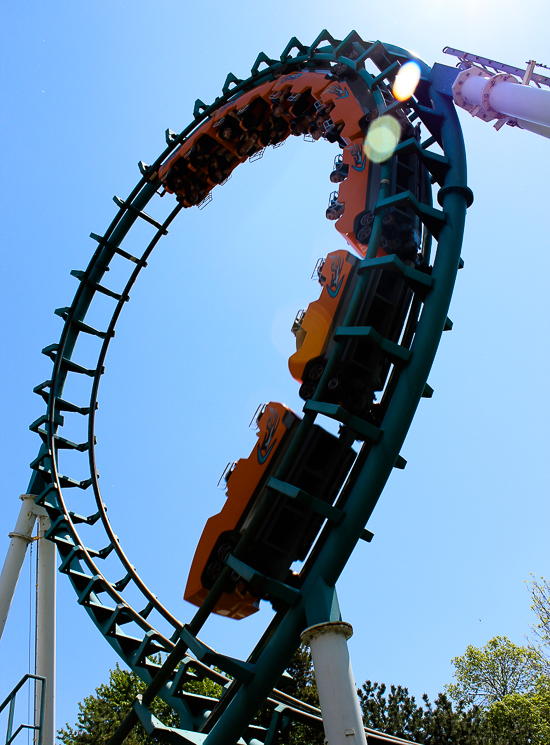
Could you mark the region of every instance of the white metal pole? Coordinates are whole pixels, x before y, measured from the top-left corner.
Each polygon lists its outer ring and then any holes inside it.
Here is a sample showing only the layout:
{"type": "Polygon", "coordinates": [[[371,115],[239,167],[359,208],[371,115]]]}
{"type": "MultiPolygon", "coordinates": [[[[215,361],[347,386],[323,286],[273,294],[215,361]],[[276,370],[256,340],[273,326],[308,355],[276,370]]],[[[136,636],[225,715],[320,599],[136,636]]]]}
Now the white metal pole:
{"type": "Polygon", "coordinates": [[[497,119],[495,126],[498,129],[510,119],[515,120],[518,126],[546,137],[550,136],[550,90],[530,86],[529,82],[532,71],[530,65],[524,76],[523,83],[510,74],[502,73],[491,75],[484,69],[473,66],[459,72],[452,86],[454,100],[457,105],[464,108],[472,114],[488,122],[497,119]]]}
{"type": "Polygon", "coordinates": [[[9,534],[11,541],[2,570],[0,577],[0,638],[1,638],[24,560],[27,548],[32,539],[32,533],[37,514],[37,510],[33,495],[23,494],[20,498],[23,503],[16,523],[15,530],[9,534]]]}
{"type": "MultiPolygon", "coordinates": [[[[56,548],[54,543],[43,538],[50,525],[49,517],[41,516],[39,525],[38,544],[38,588],[37,611],[36,656],[36,674],[46,677],[46,697],[44,717],[43,745],[54,745],[55,733],[55,632],[56,610],[55,604],[56,590],[56,548]]],[[[39,699],[36,697],[35,710],[35,717],[38,717],[39,699]]]]}
{"type": "Polygon", "coordinates": [[[550,126],[550,91],[519,84],[512,76],[496,75],[491,78],[471,75],[464,78],[462,89],[463,102],[476,106],[480,106],[486,110],[489,108],[502,115],[508,116],[547,127],[550,126]],[[511,78],[513,82],[504,80],[505,77],[511,78]]]}
{"type": "Polygon", "coordinates": [[[353,630],[350,624],[343,622],[329,622],[310,627],[302,633],[302,641],[310,646],[322,714],[326,740],[329,745],[366,745],[366,737],[358,697],[347,646],[347,639],[351,637],[353,630]]]}

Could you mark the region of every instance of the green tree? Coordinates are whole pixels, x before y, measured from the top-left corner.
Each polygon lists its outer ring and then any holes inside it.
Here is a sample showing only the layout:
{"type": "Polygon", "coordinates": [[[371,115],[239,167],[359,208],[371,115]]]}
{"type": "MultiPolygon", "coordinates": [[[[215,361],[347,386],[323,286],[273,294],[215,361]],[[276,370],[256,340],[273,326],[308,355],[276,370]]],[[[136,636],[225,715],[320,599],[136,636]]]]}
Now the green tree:
{"type": "Polygon", "coordinates": [[[531,575],[530,589],[532,602],[531,608],[537,617],[538,622],[530,625],[536,640],[534,644],[540,649],[546,675],[550,677],[550,582],[543,577],[538,579],[531,575]]]}
{"type": "MultiPolygon", "coordinates": [[[[307,647],[301,645],[293,657],[287,671],[289,678],[282,678],[280,685],[282,690],[292,696],[312,706],[319,707],[319,700],[311,656],[307,647]]],[[[324,733],[322,727],[313,727],[309,725],[297,722],[293,722],[283,736],[284,745],[324,745],[324,733]]]]}
{"type": "Polygon", "coordinates": [[[452,700],[488,707],[512,693],[522,694],[532,692],[543,671],[540,653],[535,648],[516,645],[505,637],[495,636],[482,649],[469,645],[464,654],[453,659],[456,682],[445,687],[452,700]]]}
{"type": "Polygon", "coordinates": [[[422,698],[423,705],[417,704],[415,697],[410,695],[406,687],[398,686],[391,686],[388,695],[386,685],[367,681],[358,692],[365,726],[383,733],[409,739],[416,743],[428,743],[432,745],[476,745],[487,744],[484,738],[486,729],[482,710],[476,706],[466,709],[464,702],[459,702],[455,708],[445,694],[439,694],[433,705],[425,693],[422,698]]]}
{"type": "Polygon", "coordinates": [[[385,695],[387,690],[386,685],[367,680],[358,693],[365,726],[385,733],[403,737],[415,737],[421,729],[423,712],[422,707],[417,705],[414,696],[410,696],[407,688],[392,685],[388,695],[385,695]]]}
{"type": "MultiPolygon", "coordinates": [[[[118,665],[110,673],[109,683],[100,685],[94,695],[88,696],[79,705],[78,721],[74,728],[67,724],[65,729],[58,730],[58,739],[65,745],[103,745],[114,733],[130,709],[137,694],[144,691],[146,686],[134,672],[121,669],[118,665]]],[[[285,692],[313,706],[318,706],[318,697],[310,654],[306,647],[300,646],[287,669],[290,676],[282,679],[281,686],[285,692]]],[[[290,723],[284,734],[285,745],[322,745],[324,739],[322,728],[316,728],[300,723],[290,723]]],[[[222,691],[221,686],[209,680],[188,681],[183,687],[189,692],[219,698],[222,691]]],[[[169,726],[179,727],[179,719],[170,707],[157,697],[149,709],[160,721],[169,726]]],[[[137,724],[126,741],[129,745],[152,745],[155,741],[147,736],[142,726],[137,724]]],[[[272,713],[265,708],[260,714],[256,723],[269,728],[272,713]]]]}
{"type": "Polygon", "coordinates": [[[486,717],[488,734],[496,740],[503,732],[507,734],[506,745],[523,745],[527,743],[534,745],[550,745],[550,681],[545,677],[540,677],[531,692],[525,694],[513,693],[506,696],[492,705],[488,711],[486,717]]]}
{"type": "MultiPolygon", "coordinates": [[[[79,705],[78,719],[75,729],[66,723],[66,729],[58,730],[58,738],[65,745],[103,745],[114,733],[130,709],[137,694],[144,691],[146,686],[135,673],[121,669],[117,663],[115,669],[110,671],[109,683],[100,685],[96,690],[95,695],[88,696],[79,705]]],[[[156,698],[150,708],[151,712],[165,724],[171,726],[178,726],[178,719],[172,709],[160,699],[156,698]]],[[[132,731],[126,740],[127,745],[145,745],[155,742],[147,736],[142,726],[138,725],[132,731]]]]}

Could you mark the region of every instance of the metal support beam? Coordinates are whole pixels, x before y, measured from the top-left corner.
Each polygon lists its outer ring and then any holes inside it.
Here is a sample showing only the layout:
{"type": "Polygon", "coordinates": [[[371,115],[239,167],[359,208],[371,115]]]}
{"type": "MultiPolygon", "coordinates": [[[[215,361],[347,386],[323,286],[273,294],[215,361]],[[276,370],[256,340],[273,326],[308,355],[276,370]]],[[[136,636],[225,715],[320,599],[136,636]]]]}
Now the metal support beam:
{"type": "Polygon", "coordinates": [[[367,742],[346,641],[351,637],[353,630],[350,624],[343,622],[329,622],[311,626],[302,633],[301,640],[310,646],[323,720],[326,742],[330,745],[366,745],[367,742]]]}
{"type": "Polygon", "coordinates": [[[41,509],[34,504],[35,496],[28,494],[19,496],[23,503],[13,532],[9,533],[11,540],[0,577],[0,639],[2,635],[16,587],[24,561],[27,548],[32,539],[32,534],[37,515],[41,509]]]}
{"type": "Polygon", "coordinates": [[[460,105],[478,106],[490,116],[497,118],[504,115],[547,127],[550,126],[550,91],[519,84],[515,78],[502,73],[491,77],[481,74],[474,74],[474,68],[461,72],[457,77],[457,83],[455,101],[460,105]]]}
{"type": "MultiPolygon", "coordinates": [[[[38,544],[38,588],[37,611],[36,648],[36,664],[35,669],[36,675],[46,678],[46,688],[45,705],[43,717],[43,745],[54,745],[55,733],[55,632],[56,610],[55,604],[56,592],[56,549],[55,544],[44,537],[50,526],[50,519],[45,516],[40,516],[39,521],[38,544]]],[[[38,717],[40,710],[38,696],[35,703],[35,710],[38,717]]]]}
{"type": "Polygon", "coordinates": [[[35,673],[40,679],[45,678],[45,682],[35,688],[35,725],[43,745],[54,745],[55,727],[55,608],[56,586],[56,551],[55,544],[45,539],[44,535],[51,525],[45,509],[35,504],[36,495],[25,494],[20,497],[23,503],[14,531],[9,534],[11,541],[0,577],[0,638],[3,631],[24,561],[27,548],[32,541],[32,533],[37,517],[39,521],[38,540],[38,567],[37,576],[38,590],[36,614],[36,648],[35,673]]]}

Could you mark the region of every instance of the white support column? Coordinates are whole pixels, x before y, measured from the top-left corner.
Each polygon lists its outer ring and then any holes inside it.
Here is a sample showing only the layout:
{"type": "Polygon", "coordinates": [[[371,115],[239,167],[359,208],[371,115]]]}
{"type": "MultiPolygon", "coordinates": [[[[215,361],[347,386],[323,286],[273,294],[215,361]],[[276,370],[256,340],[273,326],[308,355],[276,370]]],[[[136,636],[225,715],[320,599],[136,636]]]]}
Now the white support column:
{"type": "MultiPolygon", "coordinates": [[[[36,648],[35,673],[46,678],[46,698],[44,717],[43,745],[54,745],[55,731],[55,609],[56,587],[56,549],[55,544],[43,538],[50,524],[46,511],[35,504],[35,495],[24,494],[20,497],[23,502],[15,529],[9,536],[11,541],[0,577],[0,638],[3,631],[25,557],[27,547],[32,540],[32,533],[36,519],[39,518],[38,545],[38,591],[36,613],[36,648]]],[[[40,703],[40,686],[36,686],[35,701],[35,724],[38,724],[38,715],[40,703]]]]}
{"type": "Polygon", "coordinates": [[[471,70],[459,74],[458,81],[461,86],[461,98],[457,93],[455,98],[472,107],[479,106],[491,117],[508,116],[544,126],[550,126],[550,91],[544,90],[526,85],[522,85],[511,75],[500,74],[489,77],[481,75],[473,75],[471,70]]]}
{"type": "MultiPolygon", "coordinates": [[[[56,611],[55,601],[56,595],[56,545],[43,537],[50,526],[49,518],[41,515],[39,525],[38,544],[38,587],[37,610],[36,663],[36,674],[46,677],[46,697],[44,717],[43,745],[54,745],[55,735],[55,633],[56,611]]],[[[37,695],[35,706],[35,717],[38,713],[39,700],[37,695]]]]}
{"type": "Polygon", "coordinates": [[[326,740],[329,745],[366,745],[366,737],[346,640],[351,637],[353,630],[350,624],[343,622],[328,622],[310,627],[301,634],[302,641],[310,646],[321,707],[326,740]]]}
{"type": "Polygon", "coordinates": [[[489,105],[501,114],[523,120],[546,127],[550,126],[550,90],[544,90],[526,85],[513,84],[509,81],[497,80],[495,75],[489,83],[489,105]]]}
{"type": "Polygon", "coordinates": [[[32,533],[36,519],[38,509],[35,504],[33,495],[23,494],[20,498],[23,502],[14,531],[8,534],[11,540],[0,577],[0,638],[1,638],[24,560],[27,548],[32,539],[32,533]]]}
{"type": "Polygon", "coordinates": [[[510,119],[515,120],[519,126],[547,137],[550,126],[550,90],[545,90],[529,85],[529,69],[525,74],[523,83],[510,74],[502,73],[491,75],[484,69],[473,66],[458,73],[452,89],[455,103],[472,114],[486,121],[499,120],[496,125],[497,129],[510,119]]]}

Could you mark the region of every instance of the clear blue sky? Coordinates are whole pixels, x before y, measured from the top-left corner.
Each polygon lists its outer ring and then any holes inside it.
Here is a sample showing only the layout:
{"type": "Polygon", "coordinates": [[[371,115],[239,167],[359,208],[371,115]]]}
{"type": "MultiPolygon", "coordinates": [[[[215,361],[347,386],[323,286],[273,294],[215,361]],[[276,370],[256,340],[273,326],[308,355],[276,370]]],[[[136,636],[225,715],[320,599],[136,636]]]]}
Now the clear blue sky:
{"type": "MultiPolygon", "coordinates": [[[[228,71],[245,78],[260,50],[277,58],[292,35],[309,44],[325,26],[339,39],[355,28],[365,39],[379,39],[414,50],[429,64],[455,62],[440,51],[445,44],[520,66],[531,58],[550,64],[548,3],[537,0],[524,14],[515,2],[413,2],[335,4],[324,1],[274,4],[117,1],[34,3],[25,0],[3,5],[1,39],[2,194],[1,327],[2,492],[0,561],[4,555],[39,443],[27,426],[45,410],[32,388],[50,376],[51,364],[39,351],[59,338],[61,323],[52,310],[70,303],[77,285],[69,270],[85,268],[94,247],[89,232],[103,233],[115,212],[112,195],[126,196],[138,179],[137,161],[151,162],[163,150],[166,127],[179,132],[190,120],[195,98],[210,102],[218,95],[228,71]]],[[[521,644],[532,618],[524,582],[531,572],[549,576],[548,527],[548,283],[550,254],[547,222],[550,145],[548,140],[506,126],[499,132],[461,112],[475,202],[468,214],[463,252],[465,268],[459,275],[450,314],[455,328],[444,336],[430,379],[435,397],[422,402],[402,453],[409,465],[392,476],[369,525],[375,540],[358,547],[338,585],[342,612],[355,629],[350,648],[357,684],[369,679],[404,685],[418,697],[425,691],[433,699],[451,678],[451,658],[499,633],[521,644]]],[[[337,148],[295,140],[240,168],[204,211],[186,210],[154,253],[118,325],[100,390],[98,420],[98,469],[111,520],[128,555],[156,594],[184,622],[193,611],[182,599],[189,563],[205,519],[221,508],[223,496],[214,487],[226,463],[249,453],[254,436],[246,427],[258,403],[280,399],[300,412],[297,388],[285,365],[294,343],[289,330],[296,311],[318,295],[318,287],[308,280],[316,259],[344,244],[323,213],[332,187],[327,177],[337,148]]],[[[75,722],[78,702],[104,680],[117,659],[78,603],[66,578],[58,576],[58,726],[75,722]]],[[[0,701],[28,668],[29,568],[27,563],[0,648],[0,701]]],[[[271,615],[267,607],[246,622],[215,619],[205,628],[205,642],[236,655],[244,655],[271,615]]]]}

